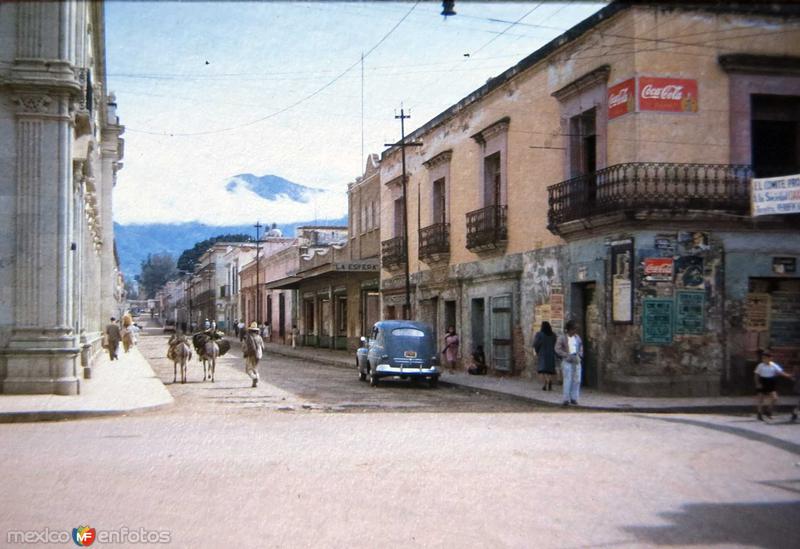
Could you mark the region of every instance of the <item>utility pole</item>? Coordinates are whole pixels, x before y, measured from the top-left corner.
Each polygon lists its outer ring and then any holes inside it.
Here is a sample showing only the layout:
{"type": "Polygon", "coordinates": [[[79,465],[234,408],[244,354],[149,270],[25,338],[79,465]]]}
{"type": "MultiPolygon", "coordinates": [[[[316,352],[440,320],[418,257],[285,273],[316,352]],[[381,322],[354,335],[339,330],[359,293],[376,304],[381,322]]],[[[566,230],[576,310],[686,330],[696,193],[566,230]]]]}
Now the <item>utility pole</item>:
{"type": "Polygon", "coordinates": [[[257,262],[256,271],[256,316],[255,321],[260,324],[260,315],[261,317],[260,308],[260,260],[260,229],[262,226],[258,220],[254,226],[256,229],[256,264],[257,262]]]}
{"type": "MultiPolygon", "coordinates": [[[[401,140],[399,146],[401,148],[402,168],[403,221],[403,229],[405,260],[405,301],[404,308],[410,318],[411,316],[410,289],[410,280],[409,265],[410,259],[408,229],[408,209],[407,186],[406,161],[405,148],[412,146],[421,146],[423,143],[417,142],[405,143],[404,120],[411,117],[405,114],[401,104],[400,115],[395,115],[395,119],[400,119],[401,125],[401,140]]],[[[394,146],[397,144],[386,144],[386,146],[394,146]]]]}

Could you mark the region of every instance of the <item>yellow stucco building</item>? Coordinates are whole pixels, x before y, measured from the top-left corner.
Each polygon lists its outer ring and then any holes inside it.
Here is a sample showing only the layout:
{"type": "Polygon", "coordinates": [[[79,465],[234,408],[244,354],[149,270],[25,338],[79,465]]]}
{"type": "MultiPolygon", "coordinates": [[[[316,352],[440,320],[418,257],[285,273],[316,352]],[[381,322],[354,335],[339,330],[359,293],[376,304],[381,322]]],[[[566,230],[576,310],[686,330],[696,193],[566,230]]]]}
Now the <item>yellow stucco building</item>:
{"type": "Polygon", "coordinates": [[[748,8],[632,5],[614,2],[543,47],[406,136],[420,146],[405,147],[407,182],[403,193],[401,146],[389,147],[381,158],[382,311],[385,318],[409,316],[432,323],[441,336],[448,325],[457,326],[465,359],[477,345],[483,345],[493,374],[532,375],[531,337],[545,319],[559,332],[567,319],[577,320],[587,348],[583,379],[588,385],[631,394],[668,395],[713,394],[745,386],[759,347],[773,346],[787,365],[800,364],[800,336],[795,305],[800,294],[795,262],[800,253],[798,214],[750,216],[752,178],[800,174],[800,22],[796,8],[753,5],[748,8]],[[747,321],[751,294],[767,295],[770,320],[756,325],[747,321]],[[411,313],[404,312],[406,260],[410,275],[411,313]],[[408,244],[404,239],[404,209],[408,219],[408,244]]]}

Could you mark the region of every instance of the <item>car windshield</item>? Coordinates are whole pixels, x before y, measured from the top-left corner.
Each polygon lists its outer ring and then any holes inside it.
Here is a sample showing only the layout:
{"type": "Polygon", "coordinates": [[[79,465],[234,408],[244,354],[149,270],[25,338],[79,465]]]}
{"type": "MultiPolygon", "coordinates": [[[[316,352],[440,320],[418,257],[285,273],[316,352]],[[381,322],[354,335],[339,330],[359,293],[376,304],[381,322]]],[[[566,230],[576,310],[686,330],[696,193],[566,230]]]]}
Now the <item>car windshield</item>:
{"type": "Polygon", "coordinates": [[[400,336],[420,338],[424,338],[424,332],[420,330],[413,328],[398,328],[391,331],[394,336],[400,336]]]}

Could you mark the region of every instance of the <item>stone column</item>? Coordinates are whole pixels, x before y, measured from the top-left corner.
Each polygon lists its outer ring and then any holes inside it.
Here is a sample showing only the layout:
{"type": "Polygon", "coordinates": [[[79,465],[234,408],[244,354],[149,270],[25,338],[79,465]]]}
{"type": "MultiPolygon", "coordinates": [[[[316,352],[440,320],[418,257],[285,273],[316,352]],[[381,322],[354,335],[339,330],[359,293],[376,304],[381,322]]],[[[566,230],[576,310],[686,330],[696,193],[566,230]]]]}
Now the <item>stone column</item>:
{"type": "Polygon", "coordinates": [[[39,393],[76,394],[80,389],[76,373],[79,351],[73,329],[73,265],[71,254],[73,213],[72,148],[72,103],[81,90],[70,62],[71,51],[66,38],[74,25],[74,11],[66,4],[29,2],[17,4],[17,53],[5,85],[15,108],[15,223],[13,228],[16,251],[16,261],[13,274],[14,290],[11,336],[8,346],[2,351],[6,356],[6,377],[2,385],[4,393],[39,393]]]}

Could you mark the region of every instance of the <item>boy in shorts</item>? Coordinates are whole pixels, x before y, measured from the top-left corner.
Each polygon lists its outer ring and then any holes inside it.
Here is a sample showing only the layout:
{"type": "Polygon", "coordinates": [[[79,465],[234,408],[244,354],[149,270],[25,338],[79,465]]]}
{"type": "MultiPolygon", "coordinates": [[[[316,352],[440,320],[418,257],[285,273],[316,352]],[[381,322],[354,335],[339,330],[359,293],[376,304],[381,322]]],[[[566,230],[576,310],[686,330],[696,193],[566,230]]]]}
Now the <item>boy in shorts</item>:
{"type": "Polygon", "coordinates": [[[757,419],[763,422],[762,409],[764,397],[768,396],[768,405],[765,414],[767,418],[772,419],[772,409],[777,400],[776,383],[778,375],[792,380],[790,375],[786,374],[778,363],[772,362],[772,356],[771,352],[767,350],[762,352],[762,357],[761,361],[757,366],[754,372],[754,379],[758,394],[757,407],[757,419]]]}

